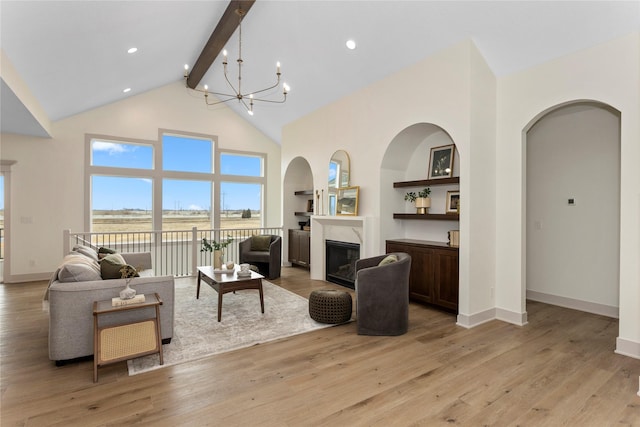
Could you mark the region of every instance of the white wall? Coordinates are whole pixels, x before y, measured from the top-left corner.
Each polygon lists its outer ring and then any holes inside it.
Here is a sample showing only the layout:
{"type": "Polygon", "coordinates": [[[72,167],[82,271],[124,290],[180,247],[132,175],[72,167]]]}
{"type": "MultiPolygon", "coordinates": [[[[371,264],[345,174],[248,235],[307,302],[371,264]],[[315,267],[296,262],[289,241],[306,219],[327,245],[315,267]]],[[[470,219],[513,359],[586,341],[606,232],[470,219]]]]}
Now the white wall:
{"type": "Polygon", "coordinates": [[[600,314],[618,315],[619,298],[620,176],[620,118],[617,112],[591,104],[581,103],[563,107],[550,113],[538,121],[527,133],[526,146],[526,280],[527,294],[530,299],[554,302],[551,296],[559,296],[566,306],[572,300],[576,301],[575,308],[583,308],[579,302],[593,303],[600,314]],[[569,205],[568,198],[574,198],[575,205],[569,205]]]}
{"type": "MultiPolygon", "coordinates": [[[[380,224],[377,239],[378,253],[384,252],[384,238],[389,230],[412,234],[391,236],[396,238],[407,237],[429,239],[429,224],[398,225],[389,213],[389,209],[401,212],[406,209],[400,189],[395,195],[389,192],[393,181],[407,179],[398,172],[398,179],[393,178],[393,167],[382,163],[391,142],[404,130],[416,124],[432,124],[445,131],[456,145],[460,155],[461,197],[463,207],[459,227],[461,231],[460,268],[461,287],[466,293],[460,298],[460,313],[467,317],[492,310],[494,304],[491,292],[495,282],[494,233],[495,224],[493,211],[495,120],[495,79],[473,43],[466,41],[443,51],[289,124],[283,129],[282,160],[285,168],[298,155],[309,162],[318,189],[326,188],[329,158],[336,149],[344,149],[351,156],[351,185],[360,186],[359,216],[371,217],[380,224]],[[469,193],[474,186],[481,188],[484,194],[475,196],[469,193]],[[468,155],[478,151],[478,165],[468,155]],[[384,175],[391,180],[383,182],[380,177],[384,175]],[[388,207],[399,201],[399,206],[388,207]]],[[[406,154],[418,156],[416,162],[423,162],[423,180],[427,177],[428,156],[425,150],[406,154]]],[[[440,240],[447,240],[443,232],[440,240]]]]}
{"type": "MultiPolygon", "coordinates": [[[[496,80],[471,42],[463,43],[432,56],[417,64],[331,104],[285,127],[283,131],[283,166],[299,155],[308,160],[316,183],[327,183],[327,165],[332,152],[338,149],[345,149],[352,157],[352,184],[361,186],[361,215],[374,217],[380,220],[380,229],[401,230],[389,217],[382,195],[389,194],[381,185],[381,162],[389,144],[400,132],[417,123],[435,124],[449,134],[460,151],[461,231],[460,264],[460,324],[471,326],[492,318],[500,318],[516,324],[524,324],[527,320],[525,297],[525,154],[523,150],[526,130],[540,117],[557,106],[579,100],[592,100],[609,105],[621,112],[620,215],[620,334],[617,352],[640,356],[640,191],[640,78],[640,35],[635,33],[496,80]]],[[[379,249],[383,250],[383,241],[379,238],[379,249]]]]}
{"type": "Polygon", "coordinates": [[[7,281],[17,281],[47,278],[62,258],[62,230],[83,231],[85,215],[84,209],[85,179],[84,174],[85,134],[97,134],[146,140],[158,140],[160,128],[218,136],[219,148],[267,153],[267,178],[265,220],[265,226],[281,226],[280,171],[280,146],[225,106],[219,106],[214,110],[208,110],[203,101],[188,94],[181,81],[170,85],[138,95],[53,123],[51,139],[2,134],[1,158],[18,161],[12,168],[12,191],[10,204],[12,219],[10,250],[10,276],[7,281]]]}
{"type": "Polygon", "coordinates": [[[637,166],[640,161],[640,34],[635,33],[614,40],[503,78],[498,81],[498,132],[496,152],[496,192],[498,196],[496,205],[497,225],[497,271],[496,306],[507,310],[525,312],[525,211],[525,171],[524,132],[543,114],[559,105],[579,100],[593,100],[607,104],[621,112],[620,215],[620,320],[620,333],[617,351],[640,358],[640,270],[637,263],[640,255],[640,170],[637,166]]]}

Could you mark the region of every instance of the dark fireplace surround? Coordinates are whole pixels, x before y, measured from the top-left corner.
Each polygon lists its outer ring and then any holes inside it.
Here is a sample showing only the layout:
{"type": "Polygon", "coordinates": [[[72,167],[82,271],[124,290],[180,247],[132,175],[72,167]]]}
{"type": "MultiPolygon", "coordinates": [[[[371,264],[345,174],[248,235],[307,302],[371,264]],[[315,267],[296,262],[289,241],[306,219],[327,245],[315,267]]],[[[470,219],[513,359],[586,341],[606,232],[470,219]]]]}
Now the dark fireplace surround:
{"type": "Polygon", "coordinates": [[[325,241],[326,254],[325,273],[327,281],[335,283],[355,290],[355,263],[360,257],[360,244],[329,240],[325,241]]]}

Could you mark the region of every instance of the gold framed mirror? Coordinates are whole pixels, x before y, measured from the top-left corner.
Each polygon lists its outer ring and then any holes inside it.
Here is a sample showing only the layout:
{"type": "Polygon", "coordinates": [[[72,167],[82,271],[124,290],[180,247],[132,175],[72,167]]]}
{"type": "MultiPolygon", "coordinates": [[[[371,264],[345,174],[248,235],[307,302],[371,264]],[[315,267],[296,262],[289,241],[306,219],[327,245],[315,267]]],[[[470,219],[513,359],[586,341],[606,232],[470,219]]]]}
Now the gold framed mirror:
{"type": "Polygon", "coordinates": [[[348,187],[350,182],[350,158],[347,152],[343,150],[337,150],[331,157],[329,164],[328,195],[328,215],[336,215],[337,198],[338,190],[339,188],[348,187]]]}

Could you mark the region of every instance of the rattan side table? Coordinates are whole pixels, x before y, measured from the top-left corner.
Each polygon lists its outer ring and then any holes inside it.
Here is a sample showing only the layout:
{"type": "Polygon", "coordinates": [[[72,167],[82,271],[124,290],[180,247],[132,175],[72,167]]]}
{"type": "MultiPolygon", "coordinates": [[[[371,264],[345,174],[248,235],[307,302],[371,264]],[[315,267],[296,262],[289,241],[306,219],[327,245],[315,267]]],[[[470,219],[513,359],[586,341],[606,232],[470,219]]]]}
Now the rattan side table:
{"type": "Polygon", "coordinates": [[[160,364],[163,365],[163,355],[161,339],[160,318],[159,306],[163,303],[158,293],[146,295],[146,302],[114,307],[111,300],[95,301],[93,305],[94,327],[94,367],[93,378],[94,382],[98,382],[98,367],[146,355],[158,353],[160,358],[160,364]],[[111,313],[116,313],[142,309],[148,307],[155,307],[155,317],[136,321],[103,326],[99,326],[99,316],[111,313]]]}

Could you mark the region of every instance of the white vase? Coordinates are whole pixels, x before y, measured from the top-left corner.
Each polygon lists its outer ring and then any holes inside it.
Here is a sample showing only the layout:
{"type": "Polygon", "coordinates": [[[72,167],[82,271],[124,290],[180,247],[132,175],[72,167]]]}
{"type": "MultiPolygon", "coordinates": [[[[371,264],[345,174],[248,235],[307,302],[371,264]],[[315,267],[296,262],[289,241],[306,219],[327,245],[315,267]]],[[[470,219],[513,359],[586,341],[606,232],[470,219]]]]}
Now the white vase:
{"type": "Polygon", "coordinates": [[[130,287],[129,284],[129,280],[127,280],[126,283],[126,287],[119,293],[120,297],[120,299],[125,300],[134,298],[136,294],[136,290],[130,287]]]}
{"type": "Polygon", "coordinates": [[[213,264],[215,269],[219,269],[222,268],[223,262],[224,251],[222,250],[214,250],[212,255],[213,259],[213,264]]]}
{"type": "Polygon", "coordinates": [[[417,214],[426,214],[429,208],[431,203],[431,199],[427,197],[428,198],[416,198],[415,203],[416,208],[417,210],[417,214]]]}

